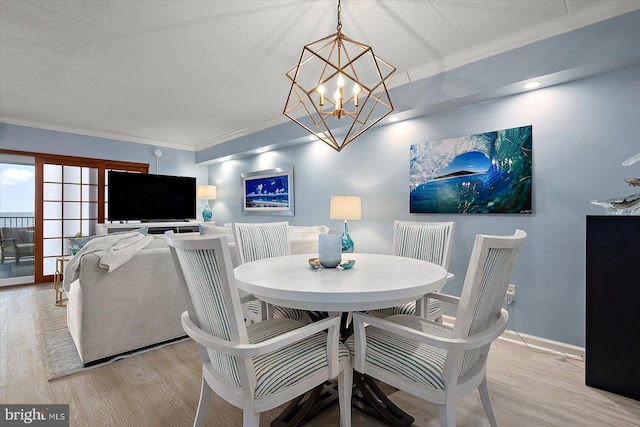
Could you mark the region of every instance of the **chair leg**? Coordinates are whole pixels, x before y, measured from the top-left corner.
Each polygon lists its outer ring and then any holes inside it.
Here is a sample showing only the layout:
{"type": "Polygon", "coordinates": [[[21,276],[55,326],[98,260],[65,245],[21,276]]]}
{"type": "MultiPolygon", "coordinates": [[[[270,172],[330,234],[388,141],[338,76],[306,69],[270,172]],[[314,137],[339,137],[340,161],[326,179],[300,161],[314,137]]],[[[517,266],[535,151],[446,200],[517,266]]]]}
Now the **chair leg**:
{"type": "Polygon", "coordinates": [[[455,402],[452,402],[448,404],[439,405],[439,413],[440,423],[441,427],[456,427],[455,416],[455,402]]]}
{"type": "Polygon", "coordinates": [[[353,383],[353,369],[349,366],[339,374],[338,379],[339,404],[340,410],[340,423],[341,427],[351,427],[351,412],[352,406],[351,402],[353,383]]]}
{"type": "Polygon", "coordinates": [[[199,402],[194,423],[194,427],[198,427],[202,426],[206,415],[208,404],[212,395],[212,390],[203,376],[202,381],[201,390],[199,402]]]}
{"type": "Polygon", "coordinates": [[[245,409],[243,412],[243,427],[259,427],[260,421],[260,413],[255,413],[251,410],[245,409]]]}
{"type": "Polygon", "coordinates": [[[426,319],[428,314],[427,312],[428,302],[428,298],[424,297],[417,299],[416,302],[415,311],[415,315],[426,319]]]}
{"type": "Polygon", "coordinates": [[[269,304],[262,301],[260,302],[261,306],[260,312],[263,320],[269,319],[273,318],[273,305],[269,304]]]}
{"type": "Polygon", "coordinates": [[[480,395],[481,401],[483,405],[485,413],[489,421],[490,426],[497,427],[497,421],[492,406],[487,384],[486,377],[481,383],[478,388],[480,395]]]}

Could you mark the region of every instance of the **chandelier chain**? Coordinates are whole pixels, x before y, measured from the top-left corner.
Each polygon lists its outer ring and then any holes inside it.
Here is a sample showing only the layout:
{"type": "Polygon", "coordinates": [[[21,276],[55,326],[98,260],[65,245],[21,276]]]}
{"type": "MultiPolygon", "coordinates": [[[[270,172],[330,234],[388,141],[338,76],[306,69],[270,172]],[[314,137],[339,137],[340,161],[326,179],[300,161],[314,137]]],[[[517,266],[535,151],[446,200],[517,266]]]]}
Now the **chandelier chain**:
{"type": "Polygon", "coordinates": [[[341,18],[340,13],[341,15],[341,0],[338,0],[337,13],[337,31],[340,31],[342,27],[341,18]]]}

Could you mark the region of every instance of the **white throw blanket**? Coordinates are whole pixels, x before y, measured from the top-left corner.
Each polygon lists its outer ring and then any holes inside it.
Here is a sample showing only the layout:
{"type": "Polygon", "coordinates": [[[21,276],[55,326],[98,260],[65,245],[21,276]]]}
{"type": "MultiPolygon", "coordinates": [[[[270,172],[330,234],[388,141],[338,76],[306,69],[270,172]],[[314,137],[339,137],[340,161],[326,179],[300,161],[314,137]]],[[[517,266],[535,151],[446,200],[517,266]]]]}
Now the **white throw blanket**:
{"type": "Polygon", "coordinates": [[[108,235],[90,240],[77,254],[70,259],[65,269],[63,280],[64,289],[68,292],[70,288],[71,283],[79,277],[79,270],[81,258],[85,255],[90,254],[96,254],[100,259],[99,266],[108,270],[109,273],[117,269],[131,259],[137,252],[145,247],[153,240],[153,236],[147,236],[138,232],[108,235]]]}

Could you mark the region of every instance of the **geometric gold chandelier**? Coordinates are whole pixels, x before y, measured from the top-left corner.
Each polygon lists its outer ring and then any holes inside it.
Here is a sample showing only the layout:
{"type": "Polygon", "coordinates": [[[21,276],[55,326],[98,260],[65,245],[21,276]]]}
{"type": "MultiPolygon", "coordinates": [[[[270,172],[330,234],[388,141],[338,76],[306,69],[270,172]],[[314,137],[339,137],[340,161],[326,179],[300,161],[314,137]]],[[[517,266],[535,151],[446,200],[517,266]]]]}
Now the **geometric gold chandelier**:
{"type": "Polygon", "coordinates": [[[394,110],[387,88],[396,69],[387,62],[374,55],[371,47],[351,39],[342,33],[341,14],[341,1],[338,0],[336,33],[304,46],[298,65],[287,73],[291,86],[284,110],[285,115],[324,142],[339,152],[350,142],[388,115],[394,110]]]}

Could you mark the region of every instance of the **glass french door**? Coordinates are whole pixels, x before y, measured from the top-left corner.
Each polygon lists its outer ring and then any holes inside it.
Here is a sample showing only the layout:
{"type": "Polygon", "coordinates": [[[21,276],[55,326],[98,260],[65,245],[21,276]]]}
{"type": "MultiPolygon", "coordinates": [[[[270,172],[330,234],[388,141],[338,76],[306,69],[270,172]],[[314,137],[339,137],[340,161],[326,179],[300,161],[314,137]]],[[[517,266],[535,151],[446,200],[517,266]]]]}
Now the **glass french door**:
{"type": "Polygon", "coordinates": [[[0,287],[34,282],[34,270],[35,205],[35,159],[31,156],[13,155],[0,153],[0,287]],[[32,243],[30,250],[27,245],[26,251],[19,249],[17,244],[32,243]]]}
{"type": "Polygon", "coordinates": [[[43,276],[54,275],[56,268],[56,257],[71,255],[69,238],[95,234],[95,226],[99,219],[98,208],[99,169],[94,167],[44,163],[43,168],[43,212],[42,216],[43,232],[43,276]]]}

